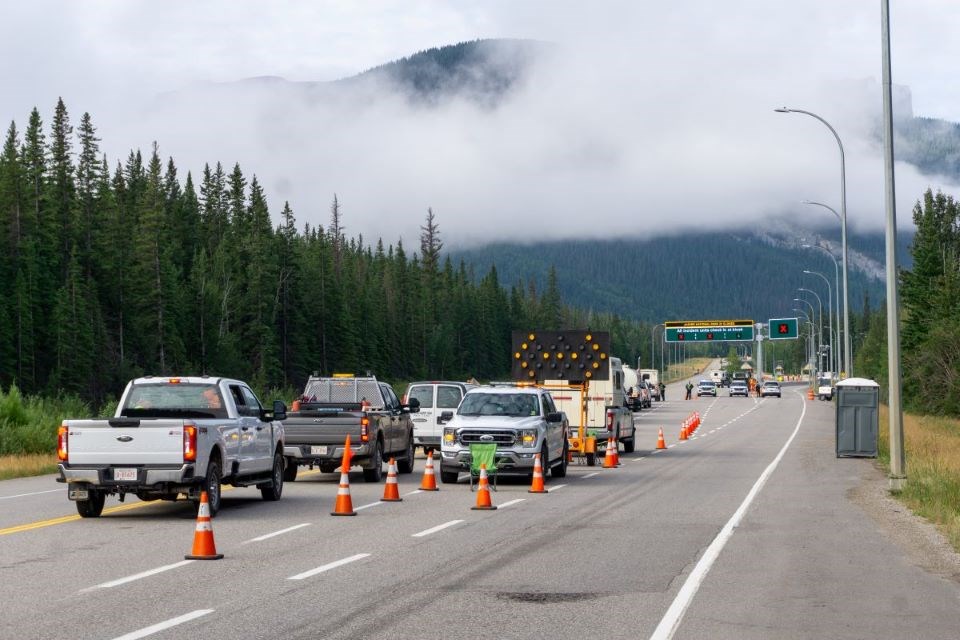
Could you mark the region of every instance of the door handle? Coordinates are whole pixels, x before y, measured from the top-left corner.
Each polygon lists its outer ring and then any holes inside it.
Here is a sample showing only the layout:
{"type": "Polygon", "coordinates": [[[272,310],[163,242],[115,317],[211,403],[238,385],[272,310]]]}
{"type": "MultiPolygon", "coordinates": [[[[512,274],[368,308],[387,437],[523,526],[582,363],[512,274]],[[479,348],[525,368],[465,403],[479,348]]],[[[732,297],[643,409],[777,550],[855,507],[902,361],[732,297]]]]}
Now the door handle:
{"type": "Polygon", "coordinates": [[[245,426],[244,426],[240,429],[245,432],[249,430],[249,427],[245,426]]]}
{"type": "Polygon", "coordinates": [[[265,428],[263,426],[259,426],[255,428],[257,431],[261,431],[265,428]]]}

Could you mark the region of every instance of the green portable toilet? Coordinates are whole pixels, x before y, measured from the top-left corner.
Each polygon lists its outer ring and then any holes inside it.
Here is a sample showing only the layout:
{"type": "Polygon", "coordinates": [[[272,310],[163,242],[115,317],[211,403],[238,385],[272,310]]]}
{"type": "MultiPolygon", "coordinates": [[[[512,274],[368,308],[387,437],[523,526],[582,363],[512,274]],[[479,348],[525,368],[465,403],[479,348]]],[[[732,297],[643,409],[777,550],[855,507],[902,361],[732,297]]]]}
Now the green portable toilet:
{"type": "Polygon", "coordinates": [[[875,381],[862,378],[850,378],[836,383],[836,457],[877,457],[879,423],[879,386],[875,381]]]}

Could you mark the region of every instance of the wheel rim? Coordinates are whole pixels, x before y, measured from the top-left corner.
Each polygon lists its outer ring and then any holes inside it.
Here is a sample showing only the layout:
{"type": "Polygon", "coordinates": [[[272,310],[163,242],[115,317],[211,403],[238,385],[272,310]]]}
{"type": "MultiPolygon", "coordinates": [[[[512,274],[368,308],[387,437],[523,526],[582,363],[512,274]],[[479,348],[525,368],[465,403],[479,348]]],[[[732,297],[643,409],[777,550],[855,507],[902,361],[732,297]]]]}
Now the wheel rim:
{"type": "Polygon", "coordinates": [[[207,484],[208,502],[211,504],[218,505],[220,496],[219,474],[213,473],[210,478],[207,484]]]}
{"type": "Polygon", "coordinates": [[[283,477],[283,466],[282,459],[279,458],[275,459],[274,472],[274,479],[273,477],[274,487],[277,488],[282,487],[283,477]]]}

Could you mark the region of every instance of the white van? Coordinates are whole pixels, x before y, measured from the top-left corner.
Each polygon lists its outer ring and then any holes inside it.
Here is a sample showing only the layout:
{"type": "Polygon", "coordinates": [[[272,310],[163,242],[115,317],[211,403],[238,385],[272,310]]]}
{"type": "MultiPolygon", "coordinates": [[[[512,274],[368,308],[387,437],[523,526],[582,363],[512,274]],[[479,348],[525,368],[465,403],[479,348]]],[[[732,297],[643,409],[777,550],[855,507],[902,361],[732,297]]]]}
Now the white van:
{"type": "Polygon", "coordinates": [[[454,381],[420,381],[409,384],[402,403],[407,404],[410,398],[416,398],[420,403],[420,413],[412,414],[414,429],[414,446],[422,447],[425,453],[431,450],[439,451],[443,427],[440,415],[445,411],[456,411],[465,393],[479,385],[454,381]]]}

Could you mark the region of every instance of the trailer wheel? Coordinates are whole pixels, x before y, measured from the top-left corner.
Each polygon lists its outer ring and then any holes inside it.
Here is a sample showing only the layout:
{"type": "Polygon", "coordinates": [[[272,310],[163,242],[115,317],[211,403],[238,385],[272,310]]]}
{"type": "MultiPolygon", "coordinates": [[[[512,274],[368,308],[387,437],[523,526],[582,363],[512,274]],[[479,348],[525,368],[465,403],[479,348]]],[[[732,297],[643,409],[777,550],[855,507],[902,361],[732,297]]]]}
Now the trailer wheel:
{"type": "Polygon", "coordinates": [[[79,515],[84,518],[93,518],[100,517],[104,507],[105,499],[105,494],[95,489],[91,488],[89,491],[89,496],[88,500],[77,500],[76,504],[79,515]]]}

